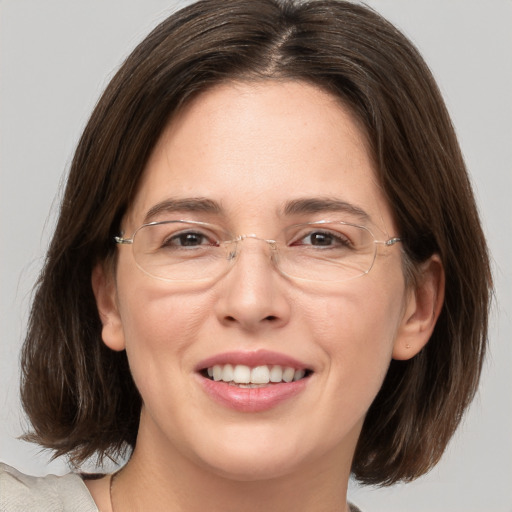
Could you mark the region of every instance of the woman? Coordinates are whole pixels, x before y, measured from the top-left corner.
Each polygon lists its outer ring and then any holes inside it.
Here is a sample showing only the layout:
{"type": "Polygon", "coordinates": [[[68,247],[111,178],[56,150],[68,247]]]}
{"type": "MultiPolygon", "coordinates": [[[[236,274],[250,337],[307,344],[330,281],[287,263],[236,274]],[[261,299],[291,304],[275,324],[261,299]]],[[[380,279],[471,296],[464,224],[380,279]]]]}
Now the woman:
{"type": "Polygon", "coordinates": [[[490,277],[485,244],[464,165],[446,110],[427,67],[407,40],[382,18],[365,8],[342,2],[283,3],[239,0],[198,2],[166,20],[134,51],[111,82],[87,125],[73,162],[58,223],[34,301],[23,357],[23,401],[35,430],[30,438],[78,463],[93,455],[116,456],[128,445],[133,452],[122,471],[96,480],[86,479],[80,495],[92,510],[263,510],[346,510],[347,481],[351,472],[363,483],[387,485],[422,475],[438,461],[476,389],[485,348],[490,277]]]}

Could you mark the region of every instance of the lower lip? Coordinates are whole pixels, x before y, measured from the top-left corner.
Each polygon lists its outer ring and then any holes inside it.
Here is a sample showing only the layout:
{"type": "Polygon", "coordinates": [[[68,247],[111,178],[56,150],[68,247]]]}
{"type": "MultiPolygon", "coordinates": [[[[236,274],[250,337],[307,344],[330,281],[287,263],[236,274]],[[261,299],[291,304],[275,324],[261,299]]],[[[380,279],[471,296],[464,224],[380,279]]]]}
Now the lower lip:
{"type": "Polygon", "coordinates": [[[264,387],[250,388],[241,388],[222,381],[214,381],[201,376],[202,386],[205,391],[213,400],[226,407],[243,412],[259,412],[269,410],[298,395],[306,387],[309,377],[288,383],[270,384],[264,387]]]}

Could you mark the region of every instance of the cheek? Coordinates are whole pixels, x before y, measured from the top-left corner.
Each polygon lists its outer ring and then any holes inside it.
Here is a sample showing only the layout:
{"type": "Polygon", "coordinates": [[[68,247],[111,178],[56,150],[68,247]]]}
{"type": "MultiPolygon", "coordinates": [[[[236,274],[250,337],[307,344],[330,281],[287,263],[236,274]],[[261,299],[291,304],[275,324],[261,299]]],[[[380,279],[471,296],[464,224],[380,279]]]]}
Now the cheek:
{"type": "MultiPolygon", "coordinates": [[[[369,275],[352,284],[336,297],[327,297],[317,309],[317,314],[308,316],[306,322],[315,327],[315,338],[326,355],[329,362],[330,383],[342,390],[344,395],[357,397],[368,407],[381,386],[390,363],[397,331],[402,318],[403,300],[401,294],[396,294],[396,289],[381,281],[377,284],[369,275]]],[[[392,281],[396,286],[400,283],[400,279],[392,281]]]]}
{"type": "Polygon", "coordinates": [[[181,371],[187,363],[187,350],[196,337],[204,321],[208,298],[182,293],[169,293],[168,285],[164,283],[160,286],[153,281],[150,286],[144,283],[134,286],[132,278],[130,290],[119,290],[119,296],[123,298],[120,302],[119,307],[124,333],[127,354],[134,379],[144,398],[144,388],[154,388],[164,384],[162,380],[171,379],[173,373],[181,371]]]}
{"type": "Polygon", "coordinates": [[[387,345],[392,344],[402,316],[403,302],[403,293],[397,293],[396,287],[404,289],[399,280],[392,280],[393,286],[380,282],[375,282],[369,275],[349,283],[341,283],[343,288],[332,293],[319,296],[307,306],[308,298],[304,297],[304,301],[302,307],[305,323],[313,327],[319,338],[329,345],[331,353],[335,354],[339,345],[356,348],[364,351],[387,345]]]}

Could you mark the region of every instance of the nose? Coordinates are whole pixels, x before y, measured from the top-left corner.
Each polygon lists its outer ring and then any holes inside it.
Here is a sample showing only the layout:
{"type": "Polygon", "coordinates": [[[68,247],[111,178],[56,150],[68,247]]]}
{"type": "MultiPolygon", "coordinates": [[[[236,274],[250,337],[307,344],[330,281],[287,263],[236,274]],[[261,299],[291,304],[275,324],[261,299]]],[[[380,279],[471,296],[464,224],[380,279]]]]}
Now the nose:
{"type": "Polygon", "coordinates": [[[290,297],[288,296],[286,279],[280,274],[273,262],[273,249],[270,243],[251,235],[241,236],[233,255],[234,259],[232,268],[221,280],[218,284],[220,288],[219,298],[216,304],[216,313],[219,321],[225,325],[237,325],[245,330],[252,331],[267,327],[281,327],[289,321],[290,315],[290,297]]]}

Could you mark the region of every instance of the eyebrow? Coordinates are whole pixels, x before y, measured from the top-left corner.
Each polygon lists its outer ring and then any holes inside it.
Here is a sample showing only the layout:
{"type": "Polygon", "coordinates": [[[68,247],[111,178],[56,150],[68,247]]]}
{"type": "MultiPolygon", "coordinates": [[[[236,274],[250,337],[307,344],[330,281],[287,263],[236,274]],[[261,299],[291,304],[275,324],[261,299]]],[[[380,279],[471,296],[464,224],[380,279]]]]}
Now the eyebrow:
{"type": "MultiPolygon", "coordinates": [[[[328,212],[345,213],[356,217],[362,221],[370,221],[370,216],[364,210],[355,205],[339,199],[326,197],[314,197],[297,199],[286,202],[281,210],[283,216],[299,215],[328,212]]],[[[163,213],[175,212],[179,211],[186,212],[196,212],[212,214],[221,214],[223,210],[219,203],[213,200],[200,197],[195,198],[169,198],[156,204],[149,209],[144,218],[144,224],[151,222],[154,218],[163,213]]]]}
{"type": "Polygon", "coordinates": [[[197,197],[199,198],[186,198],[176,199],[170,198],[158,203],[150,208],[146,214],[144,220],[144,224],[151,222],[155,217],[162,213],[166,213],[179,211],[188,212],[197,212],[215,214],[219,214],[222,210],[219,204],[215,201],[205,198],[197,197]]]}
{"type": "Polygon", "coordinates": [[[285,215],[291,215],[306,214],[328,212],[345,213],[356,217],[362,221],[369,221],[370,217],[367,212],[355,205],[335,198],[323,197],[316,198],[306,198],[289,201],[285,204],[282,210],[285,215]]]}

